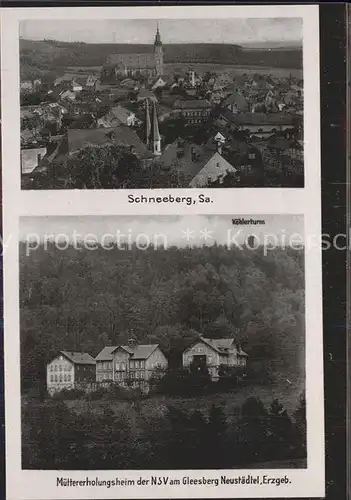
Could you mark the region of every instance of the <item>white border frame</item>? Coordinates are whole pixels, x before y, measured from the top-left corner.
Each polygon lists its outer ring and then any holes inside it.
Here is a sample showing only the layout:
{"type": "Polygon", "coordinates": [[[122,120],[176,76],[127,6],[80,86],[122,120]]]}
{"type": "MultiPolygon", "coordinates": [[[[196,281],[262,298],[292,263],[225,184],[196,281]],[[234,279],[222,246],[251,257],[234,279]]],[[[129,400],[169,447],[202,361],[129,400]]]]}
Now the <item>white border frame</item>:
{"type": "MultiPolygon", "coordinates": [[[[323,497],[325,493],[324,451],[323,364],[321,249],[318,243],[321,232],[320,133],[319,77],[319,10],[317,5],[254,6],[175,7],[132,7],[13,9],[1,9],[1,54],[3,161],[4,289],[5,392],[6,434],[6,469],[7,499],[18,500],[121,498],[242,498],[323,497]],[[191,214],[304,214],[306,236],[315,235],[316,244],[306,248],[306,368],[307,434],[308,469],[232,471],[124,471],[119,474],[114,471],[43,471],[21,470],[21,433],[19,313],[18,227],[20,215],[126,215],[139,213],[144,215],[191,214]],[[156,190],[160,194],[186,195],[196,197],[200,192],[212,197],[212,204],[178,205],[130,205],[126,200],[130,190],[62,191],[20,191],[20,124],[19,87],[19,21],[27,19],[99,19],[114,18],[138,18],[160,19],[169,18],[180,18],[277,17],[301,17],[303,21],[305,175],[305,188],[294,189],[278,188],[156,190]],[[169,473],[173,477],[217,477],[225,474],[231,477],[247,474],[276,477],[289,476],[292,483],[278,487],[274,485],[202,486],[173,488],[164,486],[150,488],[145,486],[104,488],[84,487],[70,488],[56,487],[56,477],[63,476],[78,479],[90,478],[111,479],[116,477],[165,476],[169,473]]],[[[149,190],[138,190],[138,194],[150,194],[149,190]]]]}

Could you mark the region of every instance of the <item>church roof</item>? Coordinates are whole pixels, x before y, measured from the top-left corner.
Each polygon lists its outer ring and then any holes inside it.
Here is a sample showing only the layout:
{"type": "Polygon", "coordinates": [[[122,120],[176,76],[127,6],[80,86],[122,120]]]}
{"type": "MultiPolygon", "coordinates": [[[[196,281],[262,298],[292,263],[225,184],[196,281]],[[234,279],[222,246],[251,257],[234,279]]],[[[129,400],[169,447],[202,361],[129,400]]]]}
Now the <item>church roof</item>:
{"type": "Polygon", "coordinates": [[[118,65],[123,64],[129,69],[154,69],[156,66],[155,61],[155,57],[153,52],[151,53],[145,52],[143,53],[116,54],[112,54],[108,57],[107,64],[112,65],[118,65]]]}

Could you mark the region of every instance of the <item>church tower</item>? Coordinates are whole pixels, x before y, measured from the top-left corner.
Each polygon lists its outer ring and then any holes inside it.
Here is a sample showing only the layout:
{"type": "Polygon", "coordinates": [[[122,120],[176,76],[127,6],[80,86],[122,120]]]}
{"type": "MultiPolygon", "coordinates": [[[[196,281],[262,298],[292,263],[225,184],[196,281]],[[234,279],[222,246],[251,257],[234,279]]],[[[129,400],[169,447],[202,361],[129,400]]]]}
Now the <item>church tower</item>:
{"type": "Polygon", "coordinates": [[[154,48],[155,63],[157,76],[159,76],[163,75],[163,48],[161,40],[160,31],[159,33],[159,28],[157,25],[157,29],[155,37],[154,48]]]}
{"type": "Polygon", "coordinates": [[[157,115],[156,109],[156,105],[154,102],[153,106],[153,110],[152,131],[152,139],[153,153],[155,156],[159,156],[162,154],[161,147],[161,137],[159,131],[157,115]]]}

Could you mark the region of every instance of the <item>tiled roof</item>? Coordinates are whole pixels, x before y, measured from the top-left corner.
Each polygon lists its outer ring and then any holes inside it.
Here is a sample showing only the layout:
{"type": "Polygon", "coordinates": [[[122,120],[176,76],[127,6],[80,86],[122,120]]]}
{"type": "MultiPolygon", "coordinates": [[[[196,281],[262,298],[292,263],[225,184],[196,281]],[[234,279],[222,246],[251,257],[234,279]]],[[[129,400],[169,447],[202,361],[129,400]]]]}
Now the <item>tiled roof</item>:
{"type": "Polygon", "coordinates": [[[95,357],[95,361],[112,361],[112,352],[118,347],[114,346],[107,346],[102,349],[102,351],[95,357]]]}
{"type": "Polygon", "coordinates": [[[226,98],[223,103],[224,106],[234,105],[241,111],[247,111],[249,107],[249,104],[247,99],[242,95],[238,93],[233,93],[226,98]]]}
{"type": "Polygon", "coordinates": [[[132,349],[128,346],[120,346],[130,352],[131,352],[133,360],[134,359],[147,359],[153,352],[158,346],[158,344],[148,344],[146,345],[137,345],[132,349]]]}
{"type": "MultiPolygon", "coordinates": [[[[208,345],[221,354],[224,354],[226,349],[229,349],[232,345],[234,341],[234,339],[233,338],[229,338],[213,339],[205,338],[201,336],[200,338],[204,343],[208,345]]],[[[249,355],[240,348],[242,347],[240,347],[236,349],[238,355],[244,356],[248,356],[249,355]]]]}
{"type": "Polygon", "coordinates": [[[229,111],[225,111],[222,116],[229,121],[234,124],[241,125],[265,125],[269,124],[274,125],[286,125],[293,126],[302,119],[294,115],[283,113],[249,113],[234,114],[229,111]]]}
{"type": "Polygon", "coordinates": [[[211,105],[209,101],[205,100],[199,100],[195,99],[189,100],[182,100],[178,99],[178,100],[174,102],[173,108],[178,109],[204,109],[211,108],[211,105]]]}
{"type": "Polygon", "coordinates": [[[112,65],[125,65],[129,69],[155,69],[155,57],[153,52],[145,52],[143,53],[117,54],[111,54],[108,58],[107,64],[112,65]]]}
{"type": "Polygon", "coordinates": [[[147,344],[143,345],[137,345],[133,348],[127,345],[113,346],[108,346],[104,347],[102,351],[96,356],[95,361],[112,361],[113,358],[112,353],[118,349],[121,348],[128,352],[131,356],[132,359],[147,359],[154,351],[158,346],[158,344],[147,344]]]}
{"type": "Polygon", "coordinates": [[[61,351],[61,353],[71,361],[76,364],[84,364],[95,365],[95,361],[93,357],[89,354],[84,352],[61,351]]]}
{"type": "Polygon", "coordinates": [[[70,154],[90,146],[101,146],[109,144],[119,145],[128,147],[133,146],[135,149],[136,154],[145,157],[150,157],[151,154],[136,133],[127,126],[122,125],[112,128],[84,129],[71,129],[67,130],[69,151],[70,154]]]}

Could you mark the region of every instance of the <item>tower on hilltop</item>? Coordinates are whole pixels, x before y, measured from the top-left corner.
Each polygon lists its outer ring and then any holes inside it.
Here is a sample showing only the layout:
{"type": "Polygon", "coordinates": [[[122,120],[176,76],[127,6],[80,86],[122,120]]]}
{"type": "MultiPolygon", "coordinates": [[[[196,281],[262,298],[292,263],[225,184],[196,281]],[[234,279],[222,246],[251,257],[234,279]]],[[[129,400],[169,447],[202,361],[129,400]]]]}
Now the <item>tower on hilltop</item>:
{"type": "Polygon", "coordinates": [[[156,71],[157,76],[159,76],[163,74],[163,48],[161,40],[161,38],[159,30],[159,26],[157,24],[157,29],[155,37],[154,48],[155,59],[156,71]]]}

